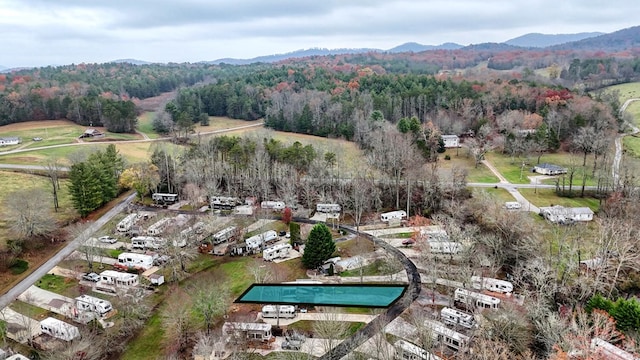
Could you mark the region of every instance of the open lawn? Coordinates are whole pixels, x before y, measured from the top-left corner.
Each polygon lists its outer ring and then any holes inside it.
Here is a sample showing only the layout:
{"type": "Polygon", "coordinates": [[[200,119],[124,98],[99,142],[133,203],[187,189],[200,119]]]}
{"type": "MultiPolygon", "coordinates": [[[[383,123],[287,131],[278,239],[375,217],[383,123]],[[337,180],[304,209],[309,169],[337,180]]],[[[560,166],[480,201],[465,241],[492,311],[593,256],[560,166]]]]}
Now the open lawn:
{"type": "Polygon", "coordinates": [[[557,205],[561,205],[567,207],[589,207],[595,212],[597,212],[599,208],[599,200],[594,198],[587,197],[583,198],[579,197],[570,198],[566,197],[558,197],[553,189],[519,189],[519,192],[529,200],[533,204],[538,207],[557,205]]]}
{"type": "Polygon", "coordinates": [[[621,104],[628,99],[635,98],[640,98],[640,82],[633,82],[631,83],[627,83],[610,86],[604,89],[604,91],[613,91],[617,90],[619,93],[619,97],[621,104]]]}
{"type": "Polygon", "coordinates": [[[161,136],[154,131],[153,126],[153,120],[156,112],[145,112],[139,116],[137,120],[137,128],[139,132],[143,133],[152,139],[160,138],[161,136]]]}
{"type": "Polygon", "coordinates": [[[467,181],[475,183],[496,183],[500,180],[486,167],[480,164],[476,169],[474,160],[468,155],[467,149],[463,148],[459,148],[457,149],[448,149],[442,154],[438,154],[438,166],[442,175],[450,177],[452,169],[465,169],[467,172],[467,181]],[[450,160],[445,160],[446,155],[450,156],[450,160]]]}
{"type": "Polygon", "coordinates": [[[512,195],[506,189],[500,188],[472,188],[472,192],[474,195],[482,193],[486,193],[490,195],[492,199],[494,199],[499,203],[509,202],[516,201],[512,195]]]}

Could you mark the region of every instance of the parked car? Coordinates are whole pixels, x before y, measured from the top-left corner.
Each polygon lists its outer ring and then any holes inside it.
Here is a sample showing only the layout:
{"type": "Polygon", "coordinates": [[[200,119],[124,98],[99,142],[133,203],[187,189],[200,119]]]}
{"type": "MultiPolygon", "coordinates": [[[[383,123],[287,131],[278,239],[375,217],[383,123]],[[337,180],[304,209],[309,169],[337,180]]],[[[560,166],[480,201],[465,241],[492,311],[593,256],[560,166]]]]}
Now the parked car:
{"type": "Polygon", "coordinates": [[[98,241],[105,243],[113,244],[117,242],[118,240],[115,238],[108,236],[102,236],[98,238],[98,241]]]}
{"type": "Polygon", "coordinates": [[[286,235],[286,231],[280,231],[279,234],[280,237],[282,237],[286,235]]]}
{"type": "Polygon", "coordinates": [[[35,137],[31,140],[36,141],[41,141],[44,139],[40,137],[35,137]]]}
{"type": "Polygon", "coordinates": [[[402,245],[407,246],[415,244],[415,240],[410,238],[406,239],[405,239],[402,241],[402,245]]]}
{"type": "Polygon", "coordinates": [[[91,273],[83,274],[82,279],[85,280],[93,282],[96,282],[100,280],[100,276],[97,274],[93,272],[91,273]]]}

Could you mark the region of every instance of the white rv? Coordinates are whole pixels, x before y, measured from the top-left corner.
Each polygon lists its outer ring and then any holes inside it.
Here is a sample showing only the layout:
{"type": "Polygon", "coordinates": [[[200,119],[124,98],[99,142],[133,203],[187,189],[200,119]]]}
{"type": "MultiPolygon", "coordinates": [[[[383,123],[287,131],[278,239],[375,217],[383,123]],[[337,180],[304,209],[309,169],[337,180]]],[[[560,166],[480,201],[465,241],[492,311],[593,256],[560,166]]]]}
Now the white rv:
{"type": "Polygon", "coordinates": [[[112,304],[109,301],[94,297],[86,295],[82,295],[75,298],[76,302],[76,309],[83,311],[90,311],[96,313],[101,317],[103,317],[113,310],[112,304]]]}
{"type": "Polygon", "coordinates": [[[40,322],[40,326],[42,333],[44,333],[59,339],[66,341],[70,341],[80,336],[78,328],[72,325],[60,320],[50,317],[48,317],[40,322]]]}
{"type": "Polygon", "coordinates": [[[462,303],[467,309],[480,308],[497,309],[501,301],[497,298],[491,296],[476,292],[464,289],[457,288],[454,293],[454,301],[462,303]]]}
{"type": "Polygon", "coordinates": [[[506,293],[504,294],[513,292],[513,284],[508,281],[491,278],[476,276],[471,277],[472,288],[479,290],[487,290],[495,292],[506,293]]]}
{"type": "Polygon", "coordinates": [[[231,210],[232,209],[241,203],[238,198],[234,197],[217,196],[213,196],[210,200],[210,207],[213,209],[231,210]]]}
{"type": "Polygon", "coordinates": [[[267,231],[262,233],[248,238],[245,241],[247,245],[247,250],[255,250],[261,248],[261,247],[270,243],[278,239],[278,235],[276,231],[272,230],[267,231]]]}
{"type": "Polygon", "coordinates": [[[296,311],[295,306],[289,305],[266,305],[262,307],[262,317],[265,318],[288,318],[288,319],[296,317],[296,311]]]}
{"type": "Polygon", "coordinates": [[[117,230],[120,232],[125,232],[129,231],[136,222],[138,219],[138,214],[134,213],[127,215],[124,219],[119,222],[117,226],[117,230]]]}
{"type": "Polygon", "coordinates": [[[139,236],[131,239],[131,244],[132,242],[131,249],[137,249],[144,250],[149,249],[158,250],[166,245],[166,240],[161,238],[145,236],[139,236]]]}
{"type": "Polygon", "coordinates": [[[237,341],[246,339],[251,340],[256,340],[264,342],[269,342],[272,338],[272,325],[264,323],[250,323],[228,322],[223,323],[223,334],[231,340],[237,341]]]}
{"type": "Polygon", "coordinates": [[[394,358],[397,360],[442,360],[439,356],[434,355],[420,347],[416,345],[401,339],[395,342],[394,345],[395,354],[394,358]]]}
{"type": "Polygon", "coordinates": [[[402,210],[397,210],[399,211],[394,211],[381,214],[381,221],[386,222],[393,220],[399,220],[406,219],[407,215],[406,211],[402,210]]]}
{"type": "Polygon", "coordinates": [[[155,203],[168,204],[173,204],[178,201],[178,194],[164,193],[153,193],[152,195],[152,199],[155,203]]]}
{"type": "Polygon", "coordinates": [[[285,206],[285,203],[281,201],[262,201],[261,204],[261,208],[264,209],[268,209],[276,211],[280,211],[284,210],[285,206]]]}
{"type": "Polygon", "coordinates": [[[456,326],[457,325],[470,329],[474,327],[476,324],[474,317],[470,314],[453,308],[445,307],[441,310],[440,315],[443,323],[456,326]]]}
{"type": "Polygon", "coordinates": [[[317,212],[324,213],[339,213],[341,210],[341,206],[338,204],[325,204],[319,203],[321,204],[317,204],[316,209],[317,212]]]}
{"type": "Polygon", "coordinates": [[[150,226],[147,230],[147,234],[149,235],[153,235],[153,236],[162,234],[162,233],[173,221],[173,219],[169,217],[161,219],[160,220],[150,226]]]}
{"type": "Polygon", "coordinates": [[[96,284],[96,289],[99,290],[115,293],[119,289],[124,289],[126,290],[135,287],[139,284],[139,278],[137,274],[126,273],[110,270],[104,270],[100,275],[100,280],[96,284]]]}
{"type": "Polygon", "coordinates": [[[153,256],[144,254],[130,253],[121,253],[118,257],[118,261],[113,266],[125,270],[133,269],[142,270],[147,270],[153,266],[154,261],[153,256]]]}
{"type": "Polygon", "coordinates": [[[271,261],[275,259],[281,258],[285,258],[289,256],[289,253],[292,248],[291,244],[285,243],[281,244],[278,244],[272,247],[268,248],[263,251],[263,259],[267,261],[271,261]]]}
{"type": "Polygon", "coordinates": [[[235,226],[231,226],[219,231],[213,235],[213,243],[216,245],[227,241],[231,239],[235,236],[236,232],[236,228],[235,226]]]}
{"type": "Polygon", "coordinates": [[[431,253],[440,254],[456,254],[460,253],[463,249],[461,243],[455,242],[435,241],[428,243],[429,247],[431,253]]]}

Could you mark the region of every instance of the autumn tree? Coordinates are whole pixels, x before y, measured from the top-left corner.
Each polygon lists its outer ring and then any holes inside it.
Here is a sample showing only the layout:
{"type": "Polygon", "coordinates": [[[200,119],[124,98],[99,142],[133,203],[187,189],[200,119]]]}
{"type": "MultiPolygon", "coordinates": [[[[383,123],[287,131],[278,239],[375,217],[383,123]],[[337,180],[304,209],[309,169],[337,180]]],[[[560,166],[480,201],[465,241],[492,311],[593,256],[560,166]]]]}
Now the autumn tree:
{"type": "Polygon", "coordinates": [[[329,259],[334,252],[335,252],[336,246],[329,229],[324,223],[317,223],[312,229],[305,244],[305,248],[302,260],[303,265],[308,269],[314,269],[321,265],[325,260],[329,259]]]}
{"type": "Polygon", "coordinates": [[[126,188],[131,188],[136,190],[136,191],[141,202],[145,195],[152,191],[159,184],[160,180],[158,169],[156,166],[150,163],[136,163],[125,170],[120,177],[120,185],[126,188]]]}

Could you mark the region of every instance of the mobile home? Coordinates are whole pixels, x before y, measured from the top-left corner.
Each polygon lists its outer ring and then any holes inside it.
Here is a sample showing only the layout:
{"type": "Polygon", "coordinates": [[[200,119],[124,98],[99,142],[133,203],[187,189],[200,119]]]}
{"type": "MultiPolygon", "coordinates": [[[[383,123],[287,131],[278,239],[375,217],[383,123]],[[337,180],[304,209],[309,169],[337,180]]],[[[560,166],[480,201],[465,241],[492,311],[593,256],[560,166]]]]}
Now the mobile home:
{"type": "Polygon", "coordinates": [[[317,212],[324,213],[337,213],[341,212],[341,206],[338,204],[327,204],[319,203],[321,204],[317,204],[316,209],[317,212]]]}
{"type": "Polygon", "coordinates": [[[290,319],[296,317],[296,310],[295,306],[289,305],[266,305],[262,307],[262,318],[286,318],[290,319]]]}
{"type": "Polygon", "coordinates": [[[248,238],[245,240],[248,249],[253,250],[258,249],[278,239],[278,235],[276,231],[272,230],[267,231],[262,233],[248,238]]]}
{"type": "Polygon", "coordinates": [[[160,220],[150,226],[147,230],[147,234],[155,236],[155,235],[159,235],[172,223],[173,219],[168,217],[166,218],[160,219],[160,220]]]}
{"type": "Polygon", "coordinates": [[[458,302],[464,305],[467,309],[480,308],[493,309],[497,309],[500,303],[500,299],[491,296],[468,290],[460,288],[457,288],[454,293],[454,301],[458,302]]]}
{"type": "Polygon", "coordinates": [[[75,298],[76,302],[76,309],[83,311],[90,311],[96,313],[100,316],[103,317],[113,310],[112,304],[109,301],[94,297],[86,295],[82,295],[75,298]]]}
{"type": "Polygon", "coordinates": [[[121,253],[118,257],[118,261],[113,266],[125,270],[133,269],[142,270],[147,270],[153,266],[153,256],[144,254],[130,253],[121,253]]]}
{"type": "Polygon", "coordinates": [[[281,201],[262,201],[261,204],[261,208],[264,209],[268,209],[278,211],[282,211],[285,207],[285,203],[281,201]]]}
{"type": "Polygon", "coordinates": [[[513,292],[513,284],[508,281],[491,278],[476,276],[471,277],[472,288],[479,290],[487,290],[495,292],[504,293],[509,293],[513,292]]]}
{"type": "Polygon", "coordinates": [[[119,222],[117,226],[117,230],[120,232],[125,232],[129,231],[136,222],[138,219],[138,214],[134,213],[127,215],[123,220],[119,222]]]}
{"type": "Polygon", "coordinates": [[[71,341],[80,336],[78,328],[72,325],[60,320],[50,317],[48,317],[40,322],[40,328],[42,332],[49,335],[62,340],[67,341],[71,341]]]}
{"type": "Polygon", "coordinates": [[[402,210],[397,210],[399,211],[394,211],[381,214],[381,221],[386,222],[388,222],[392,220],[399,220],[406,219],[407,215],[406,211],[402,210]]]}
{"type": "Polygon", "coordinates": [[[272,247],[268,248],[263,251],[263,259],[267,261],[271,261],[280,258],[285,258],[289,256],[289,253],[292,248],[291,244],[286,243],[282,244],[278,244],[272,247]]]}
{"type": "Polygon", "coordinates": [[[264,323],[251,323],[229,322],[225,322],[222,329],[225,336],[230,338],[231,341],[249,340],[265,342],[269,342],[272,338],[272,325],[264,323]]]}
{"type": "Polygon", "coordinates": [[[178,200],[178,194],[164,193],[153,193],[152,195],[152,199],[155,203],[162,204],[173,204],[177,202],[178,200]]]}
{"type": "Polygon", "coordinates": [[[401,339],[395,342],[394,345],[395,356],[393,357],[397,360],[443,360],[437,356],[432,354],[420,347],[414,344],[401,339]]]}
{"type": "Polygon", "coordinates": [[[476,324],[474,317],[470,314],[453,308],[445,307],[441,310],[440,315],[443,323],[456,326],[458,325],[469,329],[473,328],[476,324]]]}
{"type": "Polygon", "coordinates": [[[424,325],[431,330],[433,340],[439,344],[446,346],[452,349],[457,351],[467,346],[469,342],[469,337],[446,327],[444,324],[437,321],[425,320],[424,325]]]}
{"type": "Polygon", "coordinates": [[[236,234],[236,228],[235,226],[231,226],[221,230],[213,235],[213,243],[217,245],[218,244],[228,241],[233,238],[236,234]]]}

